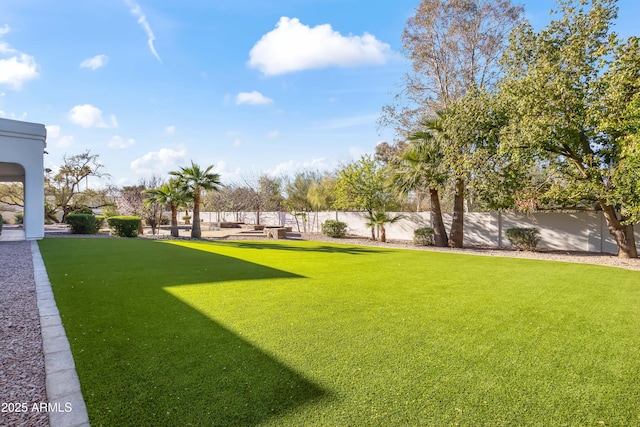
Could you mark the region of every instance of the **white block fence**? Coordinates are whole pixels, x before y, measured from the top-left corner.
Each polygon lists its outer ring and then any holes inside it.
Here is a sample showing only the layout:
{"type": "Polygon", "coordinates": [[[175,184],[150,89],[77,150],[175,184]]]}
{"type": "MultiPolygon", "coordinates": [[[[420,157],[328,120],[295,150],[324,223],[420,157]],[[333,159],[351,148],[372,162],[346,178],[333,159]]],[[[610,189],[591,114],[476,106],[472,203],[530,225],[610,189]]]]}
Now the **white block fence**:
{"type": "MultiPolygon", "coordinates": [[[[615,241],[608,231],[606,221],[601,212],[554,213],[550,212],[536,213],[532,215],[494,212],[473,212],[464,214],[464,246],[509,247],[509,242],[505,235],[506,230],[515,227],[534,227],[539,229],[541,239],[537,248],[551,250],[582,251],[612,253],[618,252],[615,241]]],[[[308,212],[306,230],[310,232],[319,232],[322,223],[329,219],[337,219],[348,224],[348,234],[370,238],[371,232],[365,225],[364,212],[333,212],[308,212]]],[[[415,228],[431,226],[429,211],[418,213],[390,213],[390,215],[402,214],[405,218],[386,227],[387,239],[398,240],[412,240],[415,228]]],[[[255,212],[200,212],[200,218],[204,223],[233,222],[257,223],[255,212]]],[[[279,212],[260,212],[260,224],[290,226],[296,231],[304,231],[303,219],[299,216],[296,224],[296,217],[289,213],[279,212]]],[[[636,243],[640,249],[640,226],[635,225],[636,243]]],[[[452,214],[444,214],[445,224],[449,232],[452,214]]]]}

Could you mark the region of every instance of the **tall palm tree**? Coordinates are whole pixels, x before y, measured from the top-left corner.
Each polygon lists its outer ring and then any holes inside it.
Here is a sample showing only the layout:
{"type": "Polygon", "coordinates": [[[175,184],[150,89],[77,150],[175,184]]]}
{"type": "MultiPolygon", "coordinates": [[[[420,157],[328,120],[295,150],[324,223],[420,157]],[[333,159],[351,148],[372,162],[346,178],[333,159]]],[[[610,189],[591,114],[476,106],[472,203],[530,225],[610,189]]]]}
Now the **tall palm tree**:
{"type": "Polygon", "coordinates": [[[169,173],[176,177],[178,184],[193,201],[193,223],[190,237],[197,238],[201,238],[200,209],[202,194],[202,190],[212,190],[217,191],[221,188],[220,175],[212,172],[213,164],[203,169],[192,161],[190,167],[181,167],[179,171],[173,171],[169,173]]]}
{"type": "Polygon", "coordinates": [[[443,166],[443,155],[437,134],[438,124],[436,120],[425,123],[426,131],[416,132],[409,137],[409,143],[396,159],[390,163],[391,177],[391,185],[399,195],[405,196],[411,192],[428,191],[430,196],[430,205],[431,215],[434,231],[434,242],[436,246],[447,247],[449,243],[445,226],[443,221],[438,189],[445,184],[448,175],[443,166]]]}
{"type": "Polygon", "coordinates": [[[177,216],[178,211],[186,202],[186,196],[175,179],[171,179],[160,187],[142,191],[148,196],[144,202],[146,206],[156,203],[163,205],[168,206],[171,212],[171,235],[178,238],[179,234],[177,216]]]}

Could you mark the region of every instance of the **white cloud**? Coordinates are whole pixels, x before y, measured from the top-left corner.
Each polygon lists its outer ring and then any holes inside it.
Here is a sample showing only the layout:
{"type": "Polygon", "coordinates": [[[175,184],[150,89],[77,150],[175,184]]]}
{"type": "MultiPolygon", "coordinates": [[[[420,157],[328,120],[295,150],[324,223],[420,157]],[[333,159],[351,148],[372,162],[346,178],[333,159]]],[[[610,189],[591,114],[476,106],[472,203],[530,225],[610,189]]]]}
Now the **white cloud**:
{"type": "Polygon", "coordinates": [[[71,146],[74,141],[74,137],[71,135],[62,135],[61,128],[59,125],[46,125],[47,135],[47,144],[54,147],[58,148],[62,148],[71,146]]]}
{"type": "Polygon", "coordinates": [[[264,35],[254,46],[250,52],[249,66],[258,69],[265,75],[276,75],[310,69],[326,68],[331,66],[346,67],[353,67],[367,65],[378,65],[386,63],[392,52],[389,45],[378,40],[373,35],[365,33],[361,36],[348,35],[344,36],[333,30],[330,24],[319,25],[312,28],[303,24],[296,18],[281,17],[274,30],[264,35]]]}
{"type": "Polygon", "coordinates": [[[142,27],[146,34],[148,38],[148,44],[149,48],[158,61],[162,63],[162,61],[154,46],[154,42],[156,38],[147,20],[146,16],[139,5],[135,1],[131,0],[124,0],[126,4],[130,9],[131,14],[138,19],[138,24],[142,27]]]}
{"type": "Polygon", "coordinates": [[[104,67],[108,63],[109,59],[108,55],[101,54],[85,60],[80,64],[80,68],[89,68],[95,70],[104,67]]]}
{"type": "Polygon", "coordinates": [[[270,139],[274,139],[279,137],[280,136],[280,132],[276,130],[274,130],[267,133],[267,137],[270,139]]]}
{"type": "Polygon", "coordinates": [[[182,148],[177,150],[166,148],[159,149],[161,150],[149,152],[137,159],[131,162],[130,166],[133,171],[138,174],[165,173],[172,169],[176,168],[185,161],[186,155],[186,149],[182,148]]]}
{"type": "MultiPolygon", "coordinates": [[[[35,61],[34,57],[18,51],[13,48],[6,42],[0,41],[0,55],[5,56],[0,58],[0,85],[6,85],[15,90],[20,90],[23,84],[28,81],[37,78],[39,75],[37,69],[38,67],[35,61]]],[[[10,32],[10,28],[7,24],[0,28],[0,38],[10,32]]]]}
{"type": "Polygon", "coordinates": [[[269,104],[273,102],[273,100],[256,91],[250,92],[241,92],[236,95],[235,101],[236,105],[246,104],[251,105],[264,105],[269,104]]]}
{"type": "Polygon", "coordinates": [[[310,161],[302,162],[295,162],[291,160],[283,163],[278,164],[273,170],[269,170],[266,172],[272,176],[276,176],[291,175],[298,171],[311,170],[326,170],[332,168],[327,162],[325,157],[321,158],[315,158],[310,161]]]}
{"type": "Polygon", "coordinates": [[[60,126],[56,125],[48,125],[46,126],[45,126],[47,133],[47,139],[51,139],[50,138],[54,139],[59,137],[61,129],[60,126]]]}
{"type": "Polygon", "coordinates": [[[111,121],[111,125],[107,125],[104,120],[102,115],[102,111],[96,107],[89,104],[85,104],[81,105],[77,105],[70,110],[68,116],[70,122],[86,128],[99,128],[118,127],[117,118],[113,115],[110,116],[111,121]]]}
{"type": "Polygon", "coordinates": [[[122,149],[130,146],[135,144],[135,140],[131,138],[127,139],[126,140],[118,135],[114,135],[107,144],[109,148],[111,148],[122,149]]]}
{"type": "Polygon", "coordinates": [[[169,126],[165,127],[165,134],[170,136],[174,135],[176,131],[176,127],[174,126],[169,126]]]}

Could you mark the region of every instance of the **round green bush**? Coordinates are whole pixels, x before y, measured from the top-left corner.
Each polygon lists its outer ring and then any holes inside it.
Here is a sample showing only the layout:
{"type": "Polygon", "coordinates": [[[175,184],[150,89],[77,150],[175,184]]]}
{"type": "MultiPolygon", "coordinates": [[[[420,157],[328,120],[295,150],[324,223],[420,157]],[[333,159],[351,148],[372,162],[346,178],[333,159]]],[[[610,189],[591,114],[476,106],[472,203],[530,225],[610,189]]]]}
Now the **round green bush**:
{"type": "Polygon", "coordinates": [[[347,224],[343,222],[335,220],[326,220],[322,225],[322,233],[329,237],[336,238],[343,238],[346,234],[347,228],[347,224]]]}
{"type": "Polygon", "coordinates": [[[141,226],[141,218],[136,216],[114,216],[107,219],[107,223],[111,229],[112,233],[120,237],[137,237],[141,226]]]}
{"type": "Polygon", "coordinates": [[[434,229],[430,227],[422,227],[414,230],[414,239],[413,237],[414,244],[422,246],[429,246],[434,245],[434,229]]]}
{"type": "Polygon", "coordinates": [[[95,216],[91,214],[81,213],[77,214],[70,214],[66,216],[65,222],[70,225],[70,230],[72,234],[93,234],[97,233],[98,229],[95,216]]]}
{"type": "Polygon", "coordinates": [[[540,238],[539,236],[540,232],[537,228],[509,228],[505,234],[507,238],[514,247],[519,250],[535,251],[540,238]]]}

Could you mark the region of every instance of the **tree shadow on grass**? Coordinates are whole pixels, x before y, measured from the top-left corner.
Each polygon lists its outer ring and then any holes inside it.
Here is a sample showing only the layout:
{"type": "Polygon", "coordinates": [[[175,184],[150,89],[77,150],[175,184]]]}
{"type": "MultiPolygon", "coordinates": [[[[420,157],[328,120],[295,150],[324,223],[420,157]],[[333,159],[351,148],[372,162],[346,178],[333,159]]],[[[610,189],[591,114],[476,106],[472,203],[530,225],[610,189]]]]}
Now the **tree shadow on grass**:
{"type": "Polygon", "coordinates": [[[239,240],[237,241],[230,240],[226,241],[217,241],[214,243],[226,246],[246,249],[271,250],[276,250],[306,252],[335,253],[350,254],[354,255],[389,252],[389,249],[370,248],[345,244],[334,245],[314,244],[291,245],[286,243],[274,243],[262,241],[245,241],[239,240]]]}
{"type": "Polygon", "coordinates": [[[189,250],[176,245],[160,245],[150,241],[61,239],[41,242],[41,249],[72,349],[92,425],[200,425],[221,426],[254,425],[328,397],[330,393],[282,362],[168,292],[168,288],[199,284],[213,286],[224,281],[301,278],[292,273],[209,252],[189,250]],[[68,259],[75,259],[79,265],[69,265],[68,259]],[[141,268],[141,257],[147,267],[141,268]]]}

